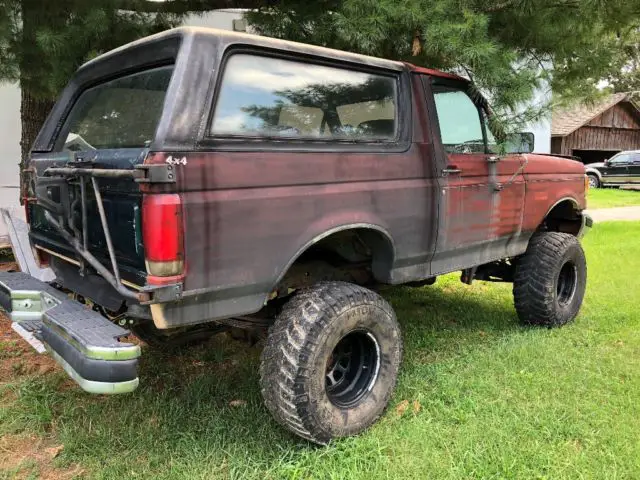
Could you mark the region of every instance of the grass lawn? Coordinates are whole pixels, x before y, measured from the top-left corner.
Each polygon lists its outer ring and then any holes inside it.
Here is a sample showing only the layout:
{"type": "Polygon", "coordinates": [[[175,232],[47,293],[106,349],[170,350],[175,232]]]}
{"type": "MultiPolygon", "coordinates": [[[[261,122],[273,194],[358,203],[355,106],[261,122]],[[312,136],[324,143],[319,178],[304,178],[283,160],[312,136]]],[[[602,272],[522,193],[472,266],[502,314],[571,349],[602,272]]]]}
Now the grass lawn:
{"type": "Polygon", "coordinates": [[[404,331],[405,356],[398,387],[389,409],[378,424],[359,437],[342,440],[322,449],[299,440],[276,426],[263,407],[257,385],[259,347],[250,347],[223,336],[181,357],[167,357],[144,349],[140,390],[128,396],[100,397],[84,395],[56,368],[50,373],[46,364],[32,368],[15,356],[17,344],[7,339],[0,348],[0,383],[0,470],[0,476],[69,478],[75,475],[107,479],[136,478],[348,479],[501,478],[527,479],[640,478],[640,314],[637,309],[640,289],[640,223],[599,223],[585,239],[589,270],[589,286],[583,310],[574,325],[554,330],[520,327],[515,318],[510,285],[476,282],[471,288],[460,283],[454,275],[439,279],[435,286],[417,289],[395,288],[384,293],[396,310],[404,331]]]}
{"type": "Polygon", "coordinates": [[[640,190],[626,190],[607,188],[599,188],[597,189],[590,189],[588,193],[588,208],[593,209],[619,207],[627,206],[640,205],[640,190]]]}

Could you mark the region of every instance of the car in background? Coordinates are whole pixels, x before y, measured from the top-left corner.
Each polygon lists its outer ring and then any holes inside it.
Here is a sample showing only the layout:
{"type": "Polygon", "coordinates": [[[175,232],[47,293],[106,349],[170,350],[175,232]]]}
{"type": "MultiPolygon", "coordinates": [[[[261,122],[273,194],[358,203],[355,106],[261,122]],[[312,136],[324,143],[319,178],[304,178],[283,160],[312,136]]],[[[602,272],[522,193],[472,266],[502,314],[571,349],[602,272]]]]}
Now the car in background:
{"type": "Polygon", "coordinates": [[[640,186],[640,149],[633,151],[624,151],[617,154],[604,162],[594,163],[586,165],[586,173],[588,176],[590,188],[609,187],[616,187],[630,185],[635,185],[640,186]]]}

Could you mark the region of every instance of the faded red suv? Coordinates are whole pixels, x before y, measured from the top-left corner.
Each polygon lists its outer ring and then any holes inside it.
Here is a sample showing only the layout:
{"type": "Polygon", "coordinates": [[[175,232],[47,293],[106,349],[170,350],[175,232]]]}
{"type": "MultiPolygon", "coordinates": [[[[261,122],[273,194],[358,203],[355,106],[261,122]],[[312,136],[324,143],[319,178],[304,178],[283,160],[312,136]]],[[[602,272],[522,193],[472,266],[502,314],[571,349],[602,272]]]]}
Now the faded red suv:
{"type": "Polygon", "coordinates": [[[392,308],[374,289],[379,284],[425,285],[448,272],[461,271],[463,280],[513,281],[516,313],[523,323],[556,327],[574,319],[582,303],[586,281],[586,261],[578,239],[592,222],[585,212],[585,172],[582,164],[568,159],[525,153],[501,154],[487,122],[488,107],[461,77],[397,62],[261,37],[204,29],[180,28],[138,41],[97,58],[81,67],[64,91],[33,146],[28,171],[29,191],[26,200],[31,244],[41,265],[49,265],[56,281],[45,283],[26,273],[0,274],[2,304],[26,339],[43,344],[84,390],[101,393],[129,392],[137,386],[139,346],[119,342],[129,329],[156,347],[194,341],[226,328],[269,329],[259,374],[266,406],[278,421],[297,434],[317,443],[362,431],[380,417],[393,391],[401,360],[401,334],[392,308]]]}

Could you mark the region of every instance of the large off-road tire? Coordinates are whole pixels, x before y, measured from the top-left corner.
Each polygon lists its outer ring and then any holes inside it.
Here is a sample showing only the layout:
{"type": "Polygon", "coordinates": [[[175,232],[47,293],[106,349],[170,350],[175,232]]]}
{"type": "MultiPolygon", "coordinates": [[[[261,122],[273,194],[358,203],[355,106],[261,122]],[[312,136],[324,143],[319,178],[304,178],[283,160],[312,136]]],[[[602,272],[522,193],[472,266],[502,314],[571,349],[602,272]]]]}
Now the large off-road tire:
{"type": "Polygon", "coordinates": [[[376,293],[357,285],[341,282],[323,282],[297,293],[284,307],[270,330],[261,359],[260,380],[262,394],[267,408],[278,422],[296,434],[316,443],[325,444],[333,438],[357,434],[376,422],[385,408],[395,387],[402,351],[401,333],[394,312],[388,303],[376,293]]]}
{"type": "Polygon", "coordinates": [[[570,234],[554,232],[542,232],[534,234],[530,241],[526,253],[516,262],[513,291],[515,307],[520,320],[525,324],[552,327],[563,325],[571,321],[577,316],[584,297],[587,277],[587,268],[584,253],[578,239],[570,234]]]}

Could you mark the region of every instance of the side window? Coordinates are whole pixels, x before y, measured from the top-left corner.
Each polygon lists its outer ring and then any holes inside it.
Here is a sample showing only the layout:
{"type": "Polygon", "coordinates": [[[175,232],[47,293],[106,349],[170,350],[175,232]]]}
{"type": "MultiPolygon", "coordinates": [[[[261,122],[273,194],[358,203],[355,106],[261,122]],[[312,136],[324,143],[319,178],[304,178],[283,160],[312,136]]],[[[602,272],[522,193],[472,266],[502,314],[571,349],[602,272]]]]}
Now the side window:
{"type": "Polygon", "coordinates": [[[482,120],[485,126],[487,153],[499,153],[500,147],[496,138],[492,131],[491,127],[491,123],[487,113],[483,108],[482,111],[482,120]]]}
{"type": "Polygon", "coordinates": [[[485,153],[485,148],[481,120],[478,109],[471,99],[464,91],[441,85],[434,85],[433,89],[442,142],[447,153],[485,153]]]}
{"type": "Polygon", "coordinates": [[[364,134],[374,137],[379,136],[384,136],[390,132],[394,132],[395,112],[395,106],[393,100],[388,98],[380,101],[370,101],[338,106],[336,109],[338,117],[343,129],[357,129],[364,134]]]}
{"type": "Polygon", "coordinates": [[[630,154],[622,153],[624,154],[621,154],[617,155],[610,160],[611,165],[630,163],[632,159],[630,154]]]}
{"type": "Polygon", "coordinates": [[[393,141],[397,134],[397,96],[396,77],[370,73],[257,55],[238,53],[230,57],[226,63],[219,89],[210,130],[211,135],[332,140],[373,141],[393,141]]]}
{"type": "Polygon", "coordinates": [[[640,153],[634,153],[633,155],[632,153],[632,158],[631,160],[633,164],[640,164],[640,153]]]}

